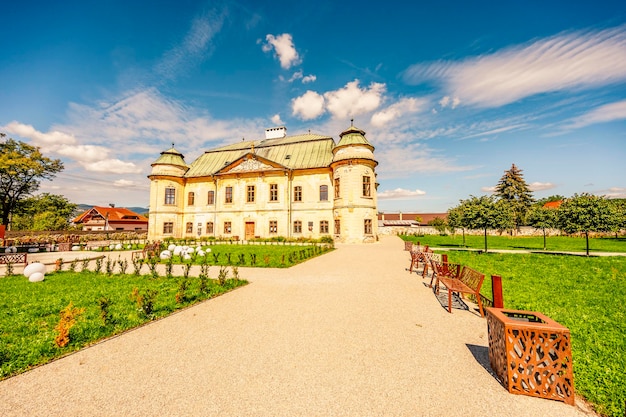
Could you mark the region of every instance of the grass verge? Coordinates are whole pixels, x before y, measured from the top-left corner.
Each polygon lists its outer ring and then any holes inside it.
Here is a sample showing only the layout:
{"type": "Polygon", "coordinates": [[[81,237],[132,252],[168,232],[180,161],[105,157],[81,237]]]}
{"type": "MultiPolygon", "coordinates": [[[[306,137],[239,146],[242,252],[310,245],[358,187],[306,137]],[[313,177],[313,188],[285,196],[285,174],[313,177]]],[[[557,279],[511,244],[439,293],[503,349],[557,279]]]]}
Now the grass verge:
{"type": "Polygon", "coordinates": [[[23,372],[33,366],[46,363],[53,359],[82,348],[100,340],[123,332],[148,322],[168,315],[177,310],[224,293],[248,282],[232,278],[220,281],[197,278],[154,278],[126,274],[110,276],[89,271],[48,273],[44,282],[30,283],[24,276],[18,275],[0,278],[0,333],[0,379],[23,372]],[[69,332],[69,345],[59,348],[55,343],[56,327],[60,320],[60,312],[71,303],[78,309],[85,309],[69,332]]]}

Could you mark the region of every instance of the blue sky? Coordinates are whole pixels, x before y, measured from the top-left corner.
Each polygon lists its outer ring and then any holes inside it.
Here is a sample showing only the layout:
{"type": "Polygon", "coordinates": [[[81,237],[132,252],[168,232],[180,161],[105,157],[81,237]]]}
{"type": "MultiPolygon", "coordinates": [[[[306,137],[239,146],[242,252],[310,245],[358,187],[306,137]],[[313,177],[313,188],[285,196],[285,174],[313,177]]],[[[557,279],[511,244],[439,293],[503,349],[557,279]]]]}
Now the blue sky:
{"type": "Polygon", "coordinates": [[[618,1],[437,2],[275,1],[82,1],[11,2],[2,6],[3,26],[0,38],[0,132],[41,147],[45,155],[63,159],[66,169],[52,182],[43,182],[40,191],[61,194],[76,203],[148,206],[150,163],[174,143],[190,163],[206,149],[242,140],[263,139],[265,128],[285,124],[290,135],[309,131],[338,138],[352,119],[376,148],[380,211],[443,212],[471,195],[489,194],[505,170],[515,162],[538,198],[584,192],[626,198],[626,2],[618,1]]]}

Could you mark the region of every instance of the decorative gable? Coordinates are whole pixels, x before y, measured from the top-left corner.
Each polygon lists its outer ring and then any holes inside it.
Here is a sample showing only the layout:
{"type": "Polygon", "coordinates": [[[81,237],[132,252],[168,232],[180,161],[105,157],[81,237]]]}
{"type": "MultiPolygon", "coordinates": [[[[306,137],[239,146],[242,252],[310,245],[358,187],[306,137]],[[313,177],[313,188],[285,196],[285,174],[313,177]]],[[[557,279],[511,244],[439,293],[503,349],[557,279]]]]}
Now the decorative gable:
{"type": "Polygon", "coordinates": [[[220,174],[238,173],[251,172],[285,170],[287,167],[269,160],[252,153],[248,153],[235,161],[227,165],[217,173],[220,174]]]}

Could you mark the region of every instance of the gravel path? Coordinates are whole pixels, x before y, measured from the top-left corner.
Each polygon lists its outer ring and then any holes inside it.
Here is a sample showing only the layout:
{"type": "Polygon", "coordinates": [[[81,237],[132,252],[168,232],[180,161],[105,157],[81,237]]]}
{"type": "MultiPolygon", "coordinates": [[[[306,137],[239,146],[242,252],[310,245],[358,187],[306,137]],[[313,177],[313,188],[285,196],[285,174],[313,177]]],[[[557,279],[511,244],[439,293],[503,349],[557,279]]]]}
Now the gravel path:
{"type": "Polygon", "coordinates": [[[240,269],[240,275],[250,281],[249,285],[20,375],[0,382],[0,415],[7,416],[443,416],[586,416],[584,410],[560,402],[509,394],[492,375],[488,364],[486,321],[473,311],[454,310],[449,314],[417,275],[408,273],[409,256],[398,237],[383,237],[379,243],[366,245],[338,245],[338,250],[289,269],[240,269]]]}

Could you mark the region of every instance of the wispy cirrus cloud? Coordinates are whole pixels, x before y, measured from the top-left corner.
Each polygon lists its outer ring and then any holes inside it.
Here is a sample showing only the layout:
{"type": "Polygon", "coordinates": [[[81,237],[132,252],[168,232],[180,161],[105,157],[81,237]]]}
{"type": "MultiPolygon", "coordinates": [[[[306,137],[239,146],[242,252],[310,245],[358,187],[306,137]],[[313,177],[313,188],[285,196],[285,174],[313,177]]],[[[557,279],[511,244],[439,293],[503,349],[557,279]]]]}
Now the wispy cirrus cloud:
{"type": "Polygon", "coordinates": [[[426,195],[426,192],[418,189],[414,190],[410,190],[399,188],[391,190],[387,190],[377,193],[377,198],[380,200],[401,200],[414,199],[426,195]]]}
{"type": "Polygon", "coordinates": [[[556,185],[552,183],[548,182],[533,182],[527,185],[531,191],[541,191],[548,190],[556,188],[556,185]]]}
{"type": "Polygon", "coordinates": [[[371,118],[371,122],[373,126],[380,127],[387,125],[388,123],[401,117],[406,114],[416,113],[417,112],[422,111],[428,102],[426,99],[408,98],[403,98],[384,109],[373,114],[371,118]]]}
{"type": "Polygon", "coordinates": [[[544,39],[537,40],[528,44],[515,46],[493,53],[470,58],[460,61],[441,61],[425,64],[415,64],[403,72],[403,79],[410,84],[417,84],[425,82],[441,83],[445,96],[456,97],[460,103],[480,107],[499,107],[537,94],[568,90],[574,91],[608,85],[626,81],[626,25],[616,27],[602,30],[591,30],[566,32],[544,39]]]}
{"type": "Polygon", "coordinates": [[[565,129],[568,130],[576,129],[595,124],[621,120],[626,120],[626,100],[622,100],[600,106],[588,112],[565,123],[565,129]]]}
{"type": "Polygon", "coordinates": [[[211,53],[211,42],[214,37],[222,28],[224,19],[224,14],[210,13],[196,18],[192,21],[190,29],[183,40],[177,45],[165,52],[155,66],[154,71],[156,75],[168,80],[174,80],[189,69],[206,59],[211,53]]]}

